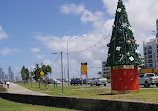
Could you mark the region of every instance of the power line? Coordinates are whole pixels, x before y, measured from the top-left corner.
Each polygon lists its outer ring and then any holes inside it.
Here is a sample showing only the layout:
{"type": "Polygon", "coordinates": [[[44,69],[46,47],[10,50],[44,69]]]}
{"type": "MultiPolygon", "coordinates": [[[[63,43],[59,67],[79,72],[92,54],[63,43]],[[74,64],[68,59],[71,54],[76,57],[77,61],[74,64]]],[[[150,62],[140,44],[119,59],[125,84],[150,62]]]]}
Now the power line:
{"type": "Polygon", "coordinates": [[[103,68],[101,67],[87,67],[90,68],[103,68]]]}
{"type": "Polygon", "coordinates": [[[60,53],[59,56],[55,59],[56,60],[52,62],[50,59],[52,58],[43,57],[50,60],[51,62],[51,63],[47,65],[51,65],[55,63],[56,63],[60,56],[60,53]]]}
{"type": "Polygon", "coordinates": [[[60,56],[60,53],[59,55],[55,61],[50,64],[51,65],[55,63],[56,63],[60,56]]]}
{"type": "MultiPolygon", "coordinates": [[[[95,47],[101,43],[109,37],[110,35],[106,37],[102,40],[91,46],[87,48],[83,49],[79,51],[71,52],[69,53],[68,51],[68,54],[80,53],[88,50],[94,47],[95,47]]],[[[67,54],[67,53],[66,52],[66,54],[67,54]]]]}

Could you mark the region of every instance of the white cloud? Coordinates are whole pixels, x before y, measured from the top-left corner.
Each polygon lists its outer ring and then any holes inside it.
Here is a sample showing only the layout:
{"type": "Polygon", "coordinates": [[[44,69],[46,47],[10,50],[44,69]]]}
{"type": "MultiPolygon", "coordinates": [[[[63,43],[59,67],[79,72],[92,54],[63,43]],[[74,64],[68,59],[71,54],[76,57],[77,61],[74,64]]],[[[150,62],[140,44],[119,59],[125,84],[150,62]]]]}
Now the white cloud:
{"type": "MultiPolygon", "coordinates": [[[[40,41],[48,48],[52,50],[61,51],[66,52],[66,48],[67,38],[72,38],[70,39],[69,40],[69,50],[70,54],[69,56],[71,77],[75,75],[76,78],[77,74],[79,77],[80,69],[80,63],[83,62],[88,62],[88,67],[92,66],[97,67],[101,67],[101,62],[106,60],[107,56],[107,53],[108,49],[106,45],[110,42],[110,36],[112,32],[112,27],[114,20],[114,18],[111,19],[111,17],[116,15],[115,14],[118,0],[102,0],[104,5],[106,9],[106,13],[99,11],[94,12],[94,13],[89,10],[86,9],[84,5],[78,5],[70,4],[64,5],[60,8],[63,13],[67,14],[71,14],[80,15],[80,19],[82,23],[84,23],[91,22],[93,25],[93,29],[85,34],[83,34],[87,37],[83,38],[79,37],[79,38],[67,36],[60,37],[52,36],[37,35],[34,37],[40,41]],[[89,49],[79,53],[73,53],[87,48],[92,46],[93,47],[89,49]],[[94,44],[97,44],[97,46],[93,48],[94,44]],[[108,20],[107,15],[111,16],[108,20]],[[103,41],[101,42],[99,44],[99,41],[103,41]],[[106,39],[104,38],[107,37],[106,39]]],[[[140,45],[139,49],[141,53],[143,52],[142,47],[143,41],[148,41],[150,37],[154,37],[149,33],[153,30],[155,30],[156,24],[156,20],[158,16],[157,9],[158,11],[158,1],[154,0],[125,0],[125,3],[129,20],[129,21],[132,26],[134,32],[135,38],[140,45]]],[[[90,77],[96,75],[98,71],[101,71],[101,69],[90,69],[89,67],[88,72],[90,77]]],[[[66,66],[66,56],[65,54],[63,59],[66,66]]],[[[49,59],[48,61],[47,59],[46,63],[50,63],[49,59]]],[[[59,71],[61,67],[56,67],[59,71]]],[[[59,64],[54,66],[59,66],[60,62],[59,64]]]]}
{"type": "Polygon", "coordinates": [[[116,11],[115,12],[116,9],[118,0],[109,0],[111,1],[107,0],[102,0],[106,9],[107,13],[111,14],[109,15],[114,15],[116,11]]]}
{"type": "MultiPolygon", "coordinates": [[[[158,12],[157,14],[158,6],[158,1],[156,0],[124,0],[124,2],[128,16],[129,21],[133,29],[133,30],[135,37],[135,38],[140,45],[139,49],[141,54],[142,52],[143,54],[143,48],[142,50],[143,45],[143,41],[149,41],[149,38],[153,38],[153,36],[151,32],[156,30],[156,19],[158,19],[158,12]]],[[[117,4],[118,0],[102,0],[106,9],[107,9],[107,13],[113,16],[115,15],[117,4]]]]}
{"type": "Polygon", "coordinates": [[[8,38],[8,36],[3,30],[2,26],[0,24],[0,40],[7,38],[8,38]]]}
{"type": "Polygon", "coordinates": [[[43,60],[43,64],[46,65],[50,65],[54,62],[50,61],[52,60],[47,59],[43,60]]]}
{"type": "MultiPolygon", "coordinates": [[[[107,20],[103,17],[105,16],[103,12],[97,11],[93,13],[90,11],[84,8],[82,9],[85,9],[79,12],[81,13],[76,13],[76,11],[71,9],[71,7],[67,7],[66,11],[67,10],[71,10],[72,11],[67,11],[64,13],[69,14],[67,13],[76,14],[80,14],[80,18],[81,22],[85,23],[90,22],[93,24],[93,29],[89,32],[80,36],[62,36],[64,37],[48,36],[41,35],[39,34],[35,35],[35,38],[40,41],[48,48],[52,50],[58,51],[62,51],[64,52],[63,57],[64,64],[66,65],[66,54],[65,54],[67,50],[67,41],[69,37],[69,41],[68,43],[69,47],[69,51],[70,55],[69,54],[70,70],[70,76],[72,77],[76,77],[80,75],[80,63],[83,62],[88,62],[88,67],[92,67],[90,66],[97,67],[101,67],[101,62],[106,60],[107,53],[107,49],[106,44],[109,43],[109,38],[110,40],[109,34],[111,34],[112,26],[114,20],[113,19],[109,19],[107,20]],[[75,53],[82,50],[84,50],[84,51],[79,53],[75,53]],[[90,49],[86,50],[85,49],[89,48],[90,49]]],[[[97,72],[103,70],[96,68],[98,69],[92,68],[94,69],[89,68],[89,77],[93,77],[96,76],[97,72]]],[[[52,66],[56,66],[57,69],[60,70],[60,61],[59,61],[52,66]]],[[[52,61],[46,60],[43,62],[50,64],[51,62],[52,61]]],[[[78,6],[74,5],[72,6],[79,7],[80,7],[80,5],[78,6]]]]}
{"type": "Polygon", "coordinates": [[[6,47],[1,49],[0,48],[0,53],[4,55],[11,54],[9,53],[14,53],[20,51],[17,49],[13,49],[6,47]]]}
{"type": "Polygon", "coordinates": [[[78,5],[78,6],[74,4],[66,4],[62,6],[61,5],[60,10],[61,12],[67,14],[72,13],[73,14],[77,14],[77,15],[82,13],[85,9],[84,10],[84,5],[78,5]]]}
{"type": "Polygon", "coordinates": [[[40,49],[38,48],[31,48],[31,51],[34,52],[40,52],[40,49]]]}
{"type": "Polygon", "coordinates": [[[103,18],[103,12],[98,11],[93,14],[93,13],[87,10],[84,10],[84,11],[81,17],[81,21],[84,22],[92,22],[99,21],[103,19],[102,16],[103,18]]]}
{"type": "Polygon", "coordinates": [[[36,39],[41,40],[39,41],[43,41],[42,42],[47,48],[51,49],[55,48],[55,50],[62,50],[65,49],[66,43],[65,44],[66,37],[63,37],[62,39],[58,37],[52,36],[48,36],[36,35],[36,37],[35,35],[36,39]],[[62,46],[64,48],[62,49],[61,48],[62,46]],[[59,46],[60,44],[60,47],[59,46]]]}
{"type": "Polygon", "coordinates": [[[41,59],[45,57],[45,55],[37,55],[36,57],[37,59],[41,59]]]}
{"type": "MultiPolygon", "coordinates": [[[[106,21],[105,21],[102,27],[95,29],[90,32],[86,34],[83,35],[87,37],[83,37],[81,36],[75,37],[65,36],[61,37],[49,36],[38,35],[34,36],[40,41],[48,48],[55,51],[62,51],[64,52],[63,55],[64,64],[66,65],[66,54],[65,54],[67,50],[67,38],[69,38],[69,42],[68,43],[69,47],[69,51],[70,55],[69,54],[70,67],[70,71],[71,77],[78,77],[80,73],[80,63],[83,62],[88,62],[88,66],[101,67],[101,62],[106,60],[107,53],[107,49],[106,44],[110,42],[109,41],[110,37],[108,36],[111,29],[111,27],[113,20],[108,20],[106,21]],[[89,48],[89,49],[79,53],[74,53],[85,49],[88,48],[89,48]],[[90,48],[91,46],[93,48],[90,48]],[[95,45],[97,46],[94,46],[95,45]]],[[[93,68],[89,69],[89,77],[92,77],[96,76],[97,72],[103,70],[101,69],[95,69],[95,72],[93,68]]],[[[55,69],[60,71],[60,60],[58,60],[55,66],[59,66],[55,69]]],[[[44,60],[44,64],[49,64],[52,62],[49,60],[44,60]]],[[[54,67],[54,64],[53,65],[54,67]]]]}
{"type": "MultiPolygon", "coordinates": [[[[158,17],[158,12],[157,14],[158,6],[158,1],[156,0],[125,0],[124,2],[126,9],[126,10],[128,14],[129,21],[133,27],[134,28],[141,33],[140,31],[146,32],[144,31],[150,31],[155,30],[156,26],[156,20],[158,17]]],[[[107,13],[109,13],[111,15],[115,15],[117,4],[117,1],[119,0],[102,0],[106,9],[107,9],[107,13]]]]}
{"type": "Polygon", "coordinates": [[[156,26],[156,19],[158,19],[158,12],[157,14],[158,6],[158,1],[156,0],[129,0],[126,2],[126,6],[129,17],[129,19],[132,24],[132,26],[136,28],[141,31],[150,31],[155,30],[156,26]]]}
{"type": "Polygon", "coordinates": [[[102,24],[102,22],[105,22],[101,20],[103,20],[104,13],[99,11],[97,11],[94,13],[93,13],[90,11],[84,8],[86,7],[83,5],[68,4],[65,5],[61,6],[60,9],[61,12],[67,14],[74,14],[81,15],[80,20],[82,20],[80,21],[84,23],[91,22],[92,22],[94,27],[98,26],[99,23],[99,25],[102,24]]]}
{"type": "Polygon", "coordinates": [[[29,72],[30,71],[33,71],[35,67],[36,66],[32,65],[28,67],[29,72]]]}

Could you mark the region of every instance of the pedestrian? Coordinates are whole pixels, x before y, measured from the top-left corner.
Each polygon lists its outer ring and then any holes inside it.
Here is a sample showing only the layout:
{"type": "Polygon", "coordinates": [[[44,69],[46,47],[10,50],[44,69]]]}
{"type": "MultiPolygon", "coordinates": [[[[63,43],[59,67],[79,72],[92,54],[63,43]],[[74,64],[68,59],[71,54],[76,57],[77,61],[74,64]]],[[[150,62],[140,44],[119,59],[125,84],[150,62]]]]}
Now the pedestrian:
{"type": "Polygon", "coordinates": [[[7,81],[6,84],[7,84],[7,88],[9,88],[9,81],[7,81]]]}
{"type": "Polygon", "coordinates": [[[57,89],[57,82],[58,81],[54,80],[54,89],[56,87],[57,89]]]}

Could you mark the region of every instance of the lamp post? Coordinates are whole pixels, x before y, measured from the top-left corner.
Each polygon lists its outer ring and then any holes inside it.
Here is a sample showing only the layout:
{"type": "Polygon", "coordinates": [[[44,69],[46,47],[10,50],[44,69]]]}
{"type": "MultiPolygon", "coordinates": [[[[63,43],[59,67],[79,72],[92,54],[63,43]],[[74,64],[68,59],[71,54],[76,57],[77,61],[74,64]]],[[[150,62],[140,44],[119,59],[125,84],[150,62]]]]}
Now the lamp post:
{"type": "MultiPolygon", "coordinates": [[[[60,55],[61,53],[61,72],[62,78],[61,76],[62,80],[62,95],[63,93],[63,62],[62,53],[64,52],[61,51],[60,55]]],[[[57,54],[56,51],[55,53],[51,53],[53,54],[57,54]]]]}
{"type": "MultiPolygon", "coordinates": [[[[67,71],[68,83],[68,88],[70,86],[69,75],[69,43],[68,45],[70,38],[68,38],[67,41],[67,71]]],[[[85,36],[85,35],[81,35],[83,36],[73,36],[72,38],[86,37],[85,36]]]]}
{"type": "Polygon", "coordinates": [[[69,38],[67,41],[67,71],[68,83],[68,88],[70,85],[69,81],[70,83],[69,78],[69,59],[68,54],[69,56],[68,49],[68,44],[69,38]]]}
{"type": "Polygon", "coordinates": [[[31,89],[32,87],[32,68],[30,66],[30,73],[31,79],[30,77],[31,83],[31,89]]]}

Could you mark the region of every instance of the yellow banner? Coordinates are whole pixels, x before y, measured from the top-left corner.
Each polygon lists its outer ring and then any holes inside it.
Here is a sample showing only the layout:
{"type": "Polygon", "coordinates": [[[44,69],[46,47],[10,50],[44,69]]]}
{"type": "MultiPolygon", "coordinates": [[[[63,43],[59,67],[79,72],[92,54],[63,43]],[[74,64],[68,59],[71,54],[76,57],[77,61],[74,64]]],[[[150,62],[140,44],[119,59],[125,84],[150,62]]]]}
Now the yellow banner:
{"type": "Polygon", "coordinates": [[[158,69],[154,69],[154,72],[158,72],[158,69]]]}
{"type": "Polygon", "coordinates": [[[87,63],[81,63],[81,75],[87,75],[87,63]]]}
{"type": "Polygon", "coordinates": [[[141,73],[152,73],[153,71],[153,69],[141,69],[141,73]]]}

